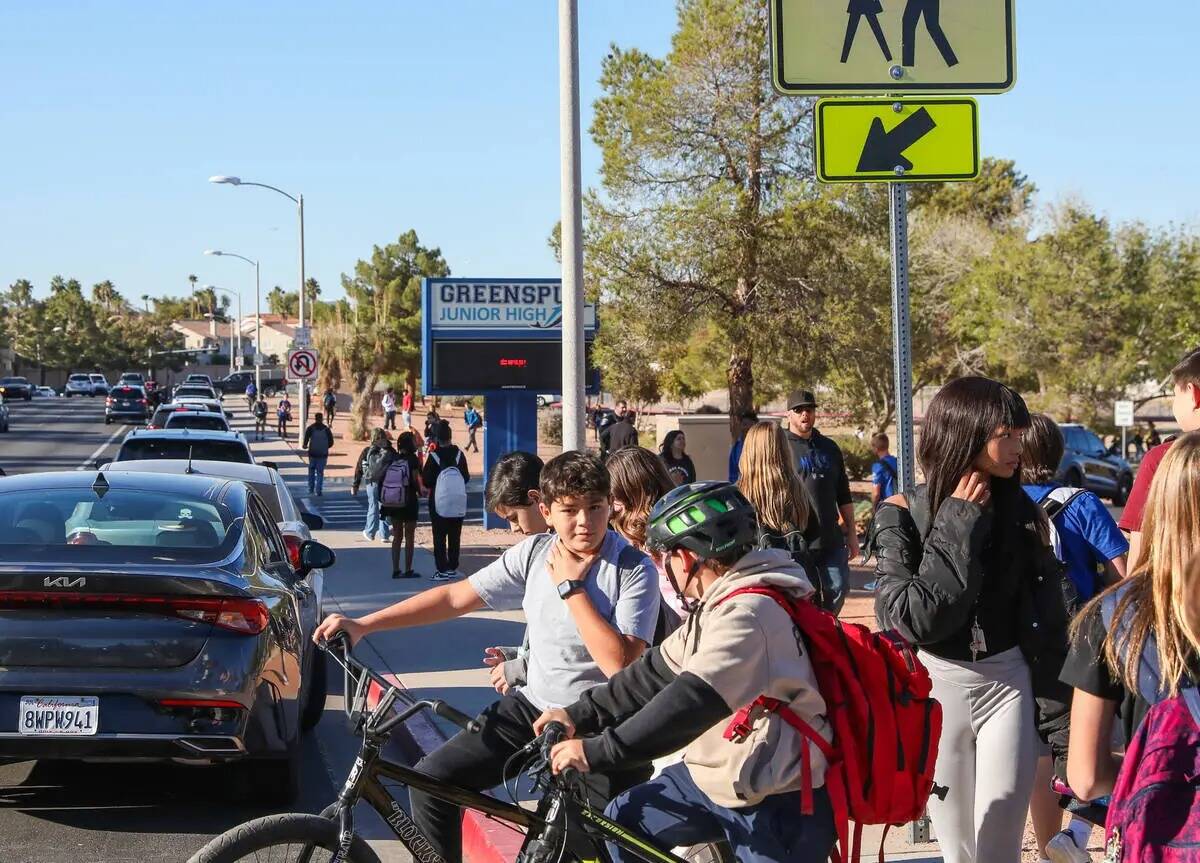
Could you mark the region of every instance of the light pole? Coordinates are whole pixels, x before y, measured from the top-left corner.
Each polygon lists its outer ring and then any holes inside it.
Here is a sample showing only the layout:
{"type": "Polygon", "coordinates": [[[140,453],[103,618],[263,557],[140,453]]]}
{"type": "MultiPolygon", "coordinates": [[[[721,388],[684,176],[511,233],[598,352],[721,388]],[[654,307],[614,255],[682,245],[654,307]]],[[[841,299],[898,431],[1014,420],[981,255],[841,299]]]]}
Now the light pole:
{"type": "MultiPolygon", "coordinates": [[[[240,186],[252,186],[268,189],[284,196],[297,205],[299,222],[299,303],[298,310],[299,324],[298,329],[303,330],[305,323],[305,249],[304,226],[304,202],[302,193],[294,196],[276,187],[267,184],[245,181],[236,176],[216,175],[209,178],[212,183],[240,186]]],[[[307,402],[305,390],[305,382],[301,381],[298,390],[299,414],[299,427],[303,430],[307,424],[307,402]]]]}
{"type": "MultiPolygon", "coordinates": [[[[255,269],[256,287],[256,321],[254,347],[255,353],[254,360],[256,392],[261,392],[261,368],[259,362],[262,353],[261,348],[261,296],[259,272],[259,262],[236,253],[210,249],[204,251],[205,255],[234,257],[253,265],[255,269]]],[[[239,316],[238,331],[240,337],[241,333],[241,320],[239,316]]]]}
{"type": "Polygon", "coordinates": [[[581,176],[581,164],[578,41],[578,0],[559,0],[559,58],[561,211],[562,311],[561,336],[562,343],[563,451],[585,450],[585,354],[581,176]]]}
{"type": "MultiPolygon", "coordinates": [[[[203,289],[223,292],[235,297],[237,301],[237,313],[239,325],[236,329],[237,356],[242,356],[242,351],[240,325],[242,315],[241,294],[232,290],[221,288],[214,285],[205,285],[203,289]]],[[[234,372],[234,344],[233,333],[231,333],[231,341],[230,372],[231,376],[234,372]]]]}

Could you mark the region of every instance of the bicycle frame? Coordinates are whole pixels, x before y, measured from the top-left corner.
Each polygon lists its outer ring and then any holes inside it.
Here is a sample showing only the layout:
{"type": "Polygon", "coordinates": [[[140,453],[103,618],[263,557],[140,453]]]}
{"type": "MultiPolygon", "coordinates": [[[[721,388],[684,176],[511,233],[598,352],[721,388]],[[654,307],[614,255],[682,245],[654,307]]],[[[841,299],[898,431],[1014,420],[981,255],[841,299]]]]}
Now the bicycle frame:
{"type": "Polygon", "coordinates": [[[564,840],[566,844],[564,859],[589,862],[613,863],[604,842],[617,844],[647,863],[687,863],[680,858],[657,847],[651,840],[613,822],[583,801],[575,799],[555,786],[535,812],[478,792],[448,783],[382,757],[380,744],[365,740],[363,747],[329,816],[339,821],[339,834],[347,840],[353,833],[352,811],[357,800],[364,800],[376,811],[415,859],[421,863],[442,863],[442,859],[411,817],[383,784],[384,780],[394,781],[443,801],[525,830],[526,838],[519,860],[524,859],[531,842],[553,832],[556,849],[564,840]]]}
{"type": "Polygon", "coordinates": [[[582,795],[572,793],[561,780],[552,782],[535,812],[436,778],[382,757],[382,747],[395,727],[427,708],[468,729],[474,721],[441,702],[416,702],[354,658],[346,650],[344,668],[345,713],[364,737],[360,752],[335,803],[321,814],[338,821],[342,850],[330,863],[339,863],[348,854],[353,835],[352,809],[359,800],[365,800],[381,817],[418,863],[444,863],[436,849],[382,782],[388,779],[464,809],[469,809],[527,832],[518,861],[530,863],[576,860],[585,863],[613,863],[605,842],[620,846],[646,863],[688,863],[681,858],[659,848],[649,839],[615,823],[593,809],[582,795]],[[385,690],[377,705],[369,714],[365,709],[368,686],[372,681],[385,690]],[[406,708],[387,717],[398,700],[406,700],[406,708]],[[351,666],[362,673],[356,679],[351,666]]]}

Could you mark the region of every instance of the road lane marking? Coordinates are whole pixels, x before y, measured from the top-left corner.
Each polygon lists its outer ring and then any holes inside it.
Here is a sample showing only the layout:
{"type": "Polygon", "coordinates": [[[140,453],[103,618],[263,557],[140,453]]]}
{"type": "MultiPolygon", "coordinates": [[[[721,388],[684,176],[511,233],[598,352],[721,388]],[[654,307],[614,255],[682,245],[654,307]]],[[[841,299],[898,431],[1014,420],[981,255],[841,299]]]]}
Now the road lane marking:
{"type": "Polygon", "coordinates": [[[81,464],[74,469],[78,471],[86,470],[93,467],[92,463],[97,458],[120,436],[128,433],[127,429],[122,426],[115,430],[111,436],[99,447],[81,464]]]}

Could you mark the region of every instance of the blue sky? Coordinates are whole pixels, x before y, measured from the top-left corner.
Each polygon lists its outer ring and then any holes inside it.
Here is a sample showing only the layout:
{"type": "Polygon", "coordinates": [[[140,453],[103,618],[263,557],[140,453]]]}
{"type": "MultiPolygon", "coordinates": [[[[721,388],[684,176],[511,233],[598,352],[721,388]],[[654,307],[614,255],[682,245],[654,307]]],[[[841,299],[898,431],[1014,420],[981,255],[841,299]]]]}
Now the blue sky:
{"type": "MultiPolygon", "coordinates": [[[[293,205],[268,191],[209,185],[211,174],[235,174],[306,195],[308,269],[330,296],[357,259],[411,226],[426,244],[440,246],[457,276],[554,276],[558,269],[544,241],[559,212],[556,4],[550,0],[420,0],[309,2],[8,0],[0,5],[0,112],[5,171],[0,187],[0,287],[25,276],[42,292],[56,272],[91,283],[110,277],[127,297],[187,292],[189,272],[206,282],[243,291],[248,312],[253,303],[253,271],[236,260],[204,258],[203,248],[223,248],[261,259],[264,288],[298,281],[293,205]]],[[[980,99],[984,153],[1014,158],[1039,187],[1043,204],[1065,195],[1083,198],[1113,219],[1194,225],[1200,222],[1200,173],[1191,166],[1199,133],[1195,104],[1200,4],[1090,0],[1018,0],[1018,85],[1011,94],[980,99]]],[[[602,58],[611,42],[664,54],[675,26],[674,4],[665,0],[581,0],[581,67],[586,131],[602,58]]],[[[594,183],[600,156],[588,140],[584,153],[585,182],[594,183]]]]}

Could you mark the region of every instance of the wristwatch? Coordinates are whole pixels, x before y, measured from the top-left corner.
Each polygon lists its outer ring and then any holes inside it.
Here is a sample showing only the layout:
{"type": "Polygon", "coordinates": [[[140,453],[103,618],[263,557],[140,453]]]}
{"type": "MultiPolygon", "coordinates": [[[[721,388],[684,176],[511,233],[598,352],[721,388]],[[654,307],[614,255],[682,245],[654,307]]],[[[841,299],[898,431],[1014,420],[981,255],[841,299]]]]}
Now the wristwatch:
{"type": "Polygon", "coordinates": [[[585,586],[585,582],[581,580],[567,580],[559,583],[557,589],[560,597],[565,600],[577,592],[583,590],[585,586]]]}

